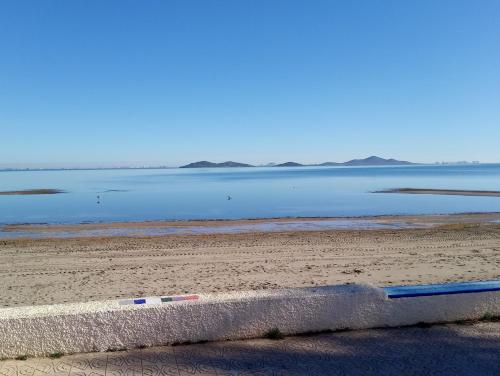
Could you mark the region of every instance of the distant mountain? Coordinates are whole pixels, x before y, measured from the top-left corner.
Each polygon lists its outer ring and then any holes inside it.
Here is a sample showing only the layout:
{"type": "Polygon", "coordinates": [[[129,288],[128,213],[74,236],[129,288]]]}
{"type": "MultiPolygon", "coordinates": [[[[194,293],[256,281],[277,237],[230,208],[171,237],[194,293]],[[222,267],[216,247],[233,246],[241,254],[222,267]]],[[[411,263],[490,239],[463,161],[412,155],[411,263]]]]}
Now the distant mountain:
{"type": "MultiPolygon", "coordinates": [[[[354,159],[343,163],[335,162],[325,162],[320,164],[306,165],[291,161],[279,164],[270,163],[264,166],[273,167],[289,167],[312,166],[380,166],[403,165],[415,165],[415,163],[393,159],[386,159],[376,156],[371,156],[364,159],[354,159]]],[[[215,163],[207,161],[198,161],[179,167],[182,168],[201,168],[224,167],[255,167],[255,166],[248,164],[230,161],[219,163],[215,163]]]]}
{"type": "Polygon", "coordinates": [[[305,166],[296,162],[284,162],[286,163],[278,164],[274,165],[274,167],[296,167],[305,166]]]}
{"type": "Polygon", "coordinates": [[[342,166],[343,164],[344,163],[332,162],[325,162],[317,165],[318,166],[342,166]]]}
{"type": "Polygon", "coordinates": [[[219,163],[218,162],[217,167],[254,167],[254,166],[250,164],[235,162],[231,161],[227,161],[225,162],[219,163]]]}
{"type": "Polygon", "coordinates": [[[230,161],[228,161],[220,163],[215,163],[207,161],[197,161],[199,162],[195,162],[179,167],[182,168],[205,168],[226,167],[255,167],[249,164],[248,164],[230,161]]]}
{"type": "Polygon", "coordinates": [[[400,165],[412,165],[416,163],[406,161],[402,161],[394,159],[386,159],[375,156],[371,156],[364,159],[355,159],[342,163],[342,165],[347,166],[379,166],[400,165]]]}

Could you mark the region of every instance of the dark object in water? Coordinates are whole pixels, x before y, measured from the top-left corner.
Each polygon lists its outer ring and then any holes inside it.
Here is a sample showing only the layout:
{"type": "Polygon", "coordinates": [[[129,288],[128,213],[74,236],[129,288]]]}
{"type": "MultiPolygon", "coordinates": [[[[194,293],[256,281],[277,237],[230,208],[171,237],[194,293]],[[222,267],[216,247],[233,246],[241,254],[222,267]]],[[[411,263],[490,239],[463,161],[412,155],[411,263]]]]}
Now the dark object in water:
{"type": "Polygon", "coordinates": [[[64,190],[56,189],[29,189],[29,190],[7,191],[0,191],[0,195],[43,195],[54,194],[65,193],[65,191],[64,190]]]}

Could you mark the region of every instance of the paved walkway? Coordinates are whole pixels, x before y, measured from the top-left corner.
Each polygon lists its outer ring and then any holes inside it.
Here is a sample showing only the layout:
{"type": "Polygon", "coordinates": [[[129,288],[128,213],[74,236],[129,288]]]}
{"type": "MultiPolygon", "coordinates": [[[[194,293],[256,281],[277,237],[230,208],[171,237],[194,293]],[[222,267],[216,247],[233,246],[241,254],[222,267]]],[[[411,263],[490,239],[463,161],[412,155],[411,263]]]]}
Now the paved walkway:
{"type": "Polygon", "coordinates": [[[58,359],[40,358],[17,361],[12,360],[0,361],[0,376],[138,376],[225,375],[403,375],[500,375],[500,323],[481,323],[473,325],[449,325],[426,328],[409,328],[359,331],[292,337],[277,341],[261,339],[255,340],[161,347],[119,352],[80,354],[62,357],[58,359]]]}

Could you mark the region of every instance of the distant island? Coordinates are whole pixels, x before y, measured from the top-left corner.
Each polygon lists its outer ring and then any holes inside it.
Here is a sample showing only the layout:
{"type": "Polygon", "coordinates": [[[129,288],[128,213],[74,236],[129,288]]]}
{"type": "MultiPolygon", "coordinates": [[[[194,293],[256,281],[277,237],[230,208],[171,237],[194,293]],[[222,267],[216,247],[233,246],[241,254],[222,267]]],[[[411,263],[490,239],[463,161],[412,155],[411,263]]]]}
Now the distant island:
{"type": "Polygon", "coordinates": [[[298,167],[303,166],[305,165],[295,162],[284,162],[286,163],[278,164],[277,164],[272,167],[298,167]]]}
{"type": "Polygon", "coordinates": [[[200,162],[195,162],[182,166],[179,167],[182,168],[205,168],[226,167],[254,167],[253,165],[242,163],[230,161],[228,161],[220,163],[215,163],[207,161],[198,161],[200,162]]]}
{"type": "Polygon", "coordinates": [[[342,165],[349,166],[370,166],[393,165],[413,165],[418,164],[407,161],[402,161],[394,159],[386,159],[375,156],[371,156],[364,159],[354,159],[343,163],[342,165]]]}
{"type": "MultiPolygon", "coordinates": [[[[312,164],[306,165],[291,161],[279,164],[269,164],[268,167],[290,167],[313,166],[387,166],[410,165],[416,165],[417,163],[392,159],[386,159],[375,156],[371,156],[364,159],[355,159],[340,163],[338,162],[326,162],[319,164],[312,164]]],[[[215,163],[207,161],[198,161],[200,162],[195,162],[179,167],[182,168],[203,168],[226,167],[256,167],[249,164],[229,161],[220,163],[215,163]]]]}

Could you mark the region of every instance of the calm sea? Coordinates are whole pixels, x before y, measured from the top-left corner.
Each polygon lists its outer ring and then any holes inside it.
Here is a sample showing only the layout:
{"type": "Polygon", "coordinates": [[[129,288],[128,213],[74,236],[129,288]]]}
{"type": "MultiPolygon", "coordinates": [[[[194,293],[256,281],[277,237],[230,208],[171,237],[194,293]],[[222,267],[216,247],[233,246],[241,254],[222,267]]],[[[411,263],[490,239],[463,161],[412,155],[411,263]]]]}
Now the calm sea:
{"type": "Polygon", "coordinates": [[[118,221],[210,219],[269,218],[273,217],[350,216],[399,214],[420,214],[500,211],[500,197],[476,197],[388,194],[376,194],[371,192],[378,189],[407,187],[488,190],[500,190],[500,165],[374,167],[329,167],[209,169],[87,170],[44,171],[0,171],[0,191],[40,188],[54,188],[68,191],[63,194],[31,196],[0,196],[0,223],[71,223],[105,221],[118,221]]]}

